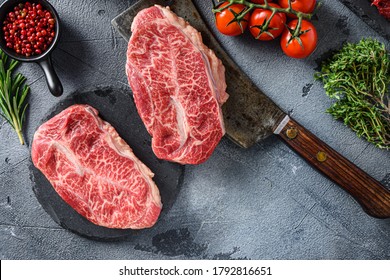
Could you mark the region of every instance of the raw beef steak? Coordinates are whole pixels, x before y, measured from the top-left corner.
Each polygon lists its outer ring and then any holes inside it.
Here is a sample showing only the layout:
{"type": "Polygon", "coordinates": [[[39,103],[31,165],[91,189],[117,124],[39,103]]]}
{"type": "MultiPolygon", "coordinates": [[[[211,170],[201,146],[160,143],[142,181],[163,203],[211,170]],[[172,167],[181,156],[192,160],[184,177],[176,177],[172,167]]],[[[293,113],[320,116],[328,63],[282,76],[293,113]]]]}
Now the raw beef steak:
{"type": "Polygon", "coordinates": [[[133,153],[131,149],[118,134],[112,126],[98,117],[98,111],[89,105],[74,105],[63,111],[39,127],[34,136],[32,147],[32,160],[35,166],[43,173],[53,186],[57,193],[74,209],[90,221],[98,225],[110,228],[126,228],[137,229],[152,227],[158,218],[162,206],[159,191],[152,179],[154,175],[133,153]]]}
{"type": "Polygon", "coordinates": [[[152,138],[152,148],[158,158],[185,164],[199,164],[208,159],[225,133],[222,112],[220,107],[227,99],[224,67],[214,53],[203,44],[201,34],[187,23],[184,19],[178,17],[169,9],[157,5],[143,10],[137,14],[131,26],[132,36],[128,44],[126,71],[129,83],[133,91],[135,103],[139,114],[152,138]]]}

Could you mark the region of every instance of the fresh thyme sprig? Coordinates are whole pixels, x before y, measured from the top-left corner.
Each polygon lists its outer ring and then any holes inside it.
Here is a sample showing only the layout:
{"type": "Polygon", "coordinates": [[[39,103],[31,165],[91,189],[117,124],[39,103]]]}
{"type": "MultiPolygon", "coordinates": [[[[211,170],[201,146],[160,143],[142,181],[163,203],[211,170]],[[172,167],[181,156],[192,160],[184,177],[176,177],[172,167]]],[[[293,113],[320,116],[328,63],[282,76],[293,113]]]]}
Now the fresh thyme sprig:
{"type": "Polygon", "coordinates": [[[12,59],[9,59],[5,53],[0,50],[0,115],[13,127],[17,134],[20,142],[23,146],[24,140],[22,132],[22,128],[25,117],[25,113],[28,106],[27,102],[25,102],[29,89],[28,85],[23,85],[26,79],[22,74],[18,73],[14,76],[13,74],[15,67],[20,63],[12,59]]]}
{"type": "Polygon", "coordinates": [[[390,76],[390,61],[389,52],[386,50],[385,45],[373,39],[368,38],[362,40],[356,44],[348,43],[329,60],[324,63],[320,73],[316,73],[316,79],[322,80],[327,96],[337,101],[327,110],[334,118],[343,120],[346,125],[356,132],[359,137],[363,137],[378,147],[389,150],[390,148],[390,100],[389,96],[390,76]]]}

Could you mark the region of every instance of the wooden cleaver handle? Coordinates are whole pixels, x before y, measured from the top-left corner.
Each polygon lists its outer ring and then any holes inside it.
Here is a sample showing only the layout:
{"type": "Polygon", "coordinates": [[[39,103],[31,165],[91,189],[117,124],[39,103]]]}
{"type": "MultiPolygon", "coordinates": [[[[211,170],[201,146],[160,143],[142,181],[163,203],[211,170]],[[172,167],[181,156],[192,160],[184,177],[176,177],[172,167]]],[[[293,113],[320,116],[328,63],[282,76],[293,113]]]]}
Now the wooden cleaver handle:
{"type": "Polygon", "coordinates": [[[311,164],[333,181],[339,185],[351,195],[363,208],[367,214],[377,218],[390,218],[390,191],[351,162],[342,156],[294,120],[290,119],[278,134],[285,142],[289,146],[311,164]]]}

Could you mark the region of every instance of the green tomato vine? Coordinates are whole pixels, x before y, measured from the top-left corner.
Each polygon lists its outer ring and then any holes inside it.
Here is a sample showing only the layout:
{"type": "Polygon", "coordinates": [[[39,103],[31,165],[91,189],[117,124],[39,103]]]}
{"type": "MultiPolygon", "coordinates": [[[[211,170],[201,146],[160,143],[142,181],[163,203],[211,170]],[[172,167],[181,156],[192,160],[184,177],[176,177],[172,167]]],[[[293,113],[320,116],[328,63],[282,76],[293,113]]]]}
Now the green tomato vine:
{"type": "Polygon", "coordinates": [[[313,16],[316,10],[321,5],[318,2],[316,8],[312,13],[303,13],[292,8],[292,1],[288,0],[288,8],[280,8],[271,6],[269,0],[264,0],[264,4],[259,4],[253,3],[249,1],[243,0],[225,0],[223,1],[217,0],[218,5],[212,0],[213,4],[213,8],[212,10],[214,14],[220,13],[231,6],[235,4],[240,4],[246,7],[239,13],[232,13],[234,16],[234,18],[229,24],[236,22],[241,26],[241,22],[246,20],[243,18],[249,13],[258,8],[261,9],[270,10],[272,13],[270,17],[265,21],[261,28],[261,32],[268,32],[269,25],[276,13],[281,13],[293,15],[297,17],[298,21],[297,25],[295,29],[289,29],[289,31],[292,35],[288,43],[295,39],[302,45],[299,37],[305,33],[309,30],[301,30],[302,22],[303,18],[304,19],[310,20],[313,16]],[[222,7],[219,5],[225,2],[228,2],[228,4],[222,7]]]}

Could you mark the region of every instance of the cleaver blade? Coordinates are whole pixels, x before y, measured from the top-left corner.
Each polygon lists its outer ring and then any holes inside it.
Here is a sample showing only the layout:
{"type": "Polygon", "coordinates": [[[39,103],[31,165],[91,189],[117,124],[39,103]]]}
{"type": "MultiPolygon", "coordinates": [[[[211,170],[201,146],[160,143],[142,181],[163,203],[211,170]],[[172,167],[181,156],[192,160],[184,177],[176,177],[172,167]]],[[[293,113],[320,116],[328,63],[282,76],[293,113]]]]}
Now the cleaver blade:
{"type": "Polygon", "coordinates": [[[330,147],[297,122],[291,118],[284,112],[252,82],[226,53],[208,28],[191,0],[141,0],[112,20],[112,26],[128,41],[131,36],[131,23],[139,11],[155,4],[163,6],[168,6],[179,16],[185,19],[195,28],[201,32],[204,43],[220,58],[226,69],[227,92],[229,93],[229,99],[222,107],[226,132],[227,136],[233,141],[242,147],[247,148],[270,135],[275,134],[310,164],[349,193],[362,207],[369,215],[379,218],[390,218],[390,192],[378,182],[330,147]]]}

